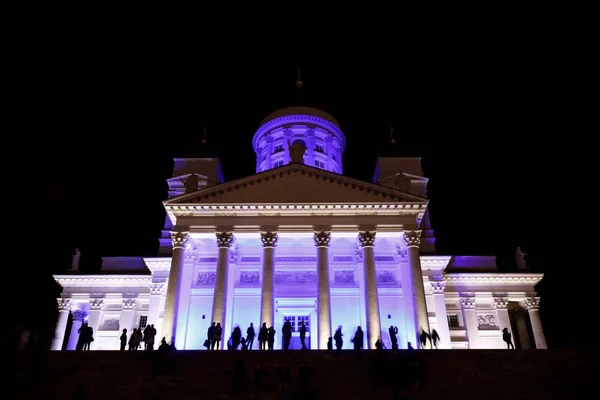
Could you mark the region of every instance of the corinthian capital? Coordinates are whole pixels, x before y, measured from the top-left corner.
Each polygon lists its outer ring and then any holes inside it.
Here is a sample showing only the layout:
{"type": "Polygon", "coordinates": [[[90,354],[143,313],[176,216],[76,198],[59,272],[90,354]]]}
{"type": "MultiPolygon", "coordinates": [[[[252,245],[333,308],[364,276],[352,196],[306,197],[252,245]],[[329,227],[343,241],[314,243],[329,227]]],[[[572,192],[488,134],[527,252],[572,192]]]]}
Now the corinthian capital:
{"type": "Polygon", "coordinates": [[[262,246],[266,248],[268,247],[272,247],[272,248],[276,247],[277,242],[278,240],[278,236],[277,232],[272,232],[268,231],[266,232],[262,232],[260,233],[261,237],[262,246]]]}
{"type": "Polygon", "coordinates": [[[72,303],[71,299],[65,298],[58,298],[58,309],[61,310],[67,311],[71,310],[72,303]]]}
{"type": "Polygon", "coordinates": [[[539,305],[540,299],[539,297],[526,297],[524,301],[525,308],[529,311],[537,310],[539,309],[539,305]]]}
{"type": "Polygon", "coordinates": [[[444,294],[446,283],[442,281],[434,281],[430,282],[433,294],[444,294]]]}
{"type": "Polygon", "coordinates": [[[494,306],[497,309],[507,309],[508,307],[509,301],[507,297],[495,297],[493,298],[494,306]]]}
{"type": "Polygon", "coordinates": [[[170,233],[172,241],[172,245],[174,249],[177,248],[185,248],[187,245],[189,241],[189,232],[176,232],[172,231],[170,233]]]}
{"type": "Polygon", "coordinates": [[[103,303],[103,299],[93,298],[95,299],[90,299],[90,308],[93,310],[100,310],[102,307],[103,303]]]}
{"type": "Polygon", "coordinates": [[[406,247],[419,247],[420,245],[422,231],[420,230],[407,230],[403,231],[403,240],[406,247]]]}
{"type": "Polygon", "coordinates": [[[331,232],[321,231],[319,232],[314,232],[314,242],[316,247],[327,247],[330,245],[331,237],[331,232]]]}
{"type": "Polygon", "coordinates": [[[376,231],[361,231],[358,235],[358,243],[361,248],[368,247],[373,247],[375,242],[376,235],[376,231]]]}
{"type": "Polygon", "coordinates": [[[475,297],[473,296],[471,297],[460,297],[459,302],[460,300],[461,307],[465,309],[474,309],[476,308],[476,304],[475,297]]]}
{"type": "Polygon", "coordinates": [[[231,248],[229,247],[233,244],[234,238],[233,233],[231,232],[216,232],[216,234],[217,244],[219,248],[231,248]]]}

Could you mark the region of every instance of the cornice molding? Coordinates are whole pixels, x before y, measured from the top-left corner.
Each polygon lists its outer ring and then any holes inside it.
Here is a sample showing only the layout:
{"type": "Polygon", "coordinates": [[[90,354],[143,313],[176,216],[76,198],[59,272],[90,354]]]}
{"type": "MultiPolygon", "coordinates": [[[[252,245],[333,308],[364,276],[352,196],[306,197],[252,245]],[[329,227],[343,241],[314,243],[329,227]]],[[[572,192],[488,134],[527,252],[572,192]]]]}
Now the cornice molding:
{"type": "Polygon", "coordinates": [[[178,216],[205,216],[208,214],[212,216],[216,215],[231,216],[242,215],[246,216],[255,215],[263,215],[266,213],[277,213],[277,215],[313,215],[321,213],[328,215],[417,215],[421,213],[426,209],[427,205],[410,203],[402,204],[373,204],[357,203],[353,204],[347,203],[345,204],[290,204],[282,205],[278,204],[246,205],[235,204],[231,205],[217,204],[189,204],[165,205],[166,210],[173,215],[178,216]]]}
{"type": "Polygon", "coordinates": [[[54,278],[62,287],[86,287],[93,286],[116,287],[137,287],[147,289],[152,282],[152,278],[151,275],[144,276],[118,275],[91,275],[73,276],[55,275],[54,278]]]}
{"type": "Polygon", "coordinates": [[[156,271],[163,271],[170,270],[171,263],[172,257],[164,257],[158,258],[143,258],[144,263],[151,272],[152,275],[154,275],[156,271]]]}
{"type": "Polygon", "coordinates": [[[444,281],[450,284],[455,283],[487,284],[508,283],[530,285],[535,285],[543,278],[543,274],[510,274],[498,272],[499,273],[487,273],[483,274],[479,273],[462,273],[458,274],[456,273],[444,274],[444,281]]]}
{"type": "Polygon", "coordinates": [[[421,265],[422,267],[435,268],[443,269],[446,268],[453,256],[420,256],[421,265]]]}

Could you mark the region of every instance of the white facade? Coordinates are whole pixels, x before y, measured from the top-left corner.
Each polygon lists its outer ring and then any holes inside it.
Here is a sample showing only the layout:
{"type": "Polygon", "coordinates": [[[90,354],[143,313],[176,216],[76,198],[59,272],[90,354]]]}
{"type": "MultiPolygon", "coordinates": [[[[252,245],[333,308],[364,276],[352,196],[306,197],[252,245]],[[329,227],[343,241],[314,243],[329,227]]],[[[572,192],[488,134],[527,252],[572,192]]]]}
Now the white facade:
{"type": "Polygon", "coordinates": [[[543,276],[526,272],[510,274],[497,272],[494,257],[443,256],[433,254],[435,240],[430,229],[424,192],[427,180],[420,171],[419,158],[380,158],[374,184],[339,175],[345,140],[337,123],[322,112],[300,115],[297,108],[281,110],[266,118],[254,139],[258,174],[223,184],[217,159],[177,159],[173,178],[168,180],[170,198],[164,202],[168,214],[158,258],[105,258],[101,275],[81,275],[76,271],[55,277],[64,288],[54,350],[62,349],[69,309],[75,318],[67,348],[74,350],[78,327],[84,319],[95,329],[94,350],[118,349],[121,330],[153,323],[160,337],[174,338],[177,349],[201,349],[211,321],[220,321],[224,327],[224,341],[236,324],[244,331],[252,321],[257,330],[264,320],[278,331],[275,348],[281,348],[281,326],[287,318],[294,324],[304,321],[309,327],[310,349],[322,349],[334,330],[341,325],[345,335],[344,348],[350,348],[353,332],[359,324],[365,332],[365,347],[372,348],[378,336],[390,348],[388,326],[398,326],[399,348],[406,348],[408,341],[418,348],[418,329],[437,330],[441,338],[439,348],[456,349],[505,348],[500,331],[506,326],[512,333],[516,348],[546,348],[534,286],[543,276]],[[268,135],[285,137],[280,122],[295,135],[320,126],[335,145],[325,148],[324,155],[339,155],[320,168],[313,167],[310,151],[316,143],[307,143],[306,165],[286,161],[283,166],[273,165],[274,149],[266,150],[268,135]],[[194,173],[195,179],[191,190],[187,180],[194,173]],[[288,119],[304,122],[288,127],[288,119]],[[321,122],[307,127],[308,120],[321,122]]]}

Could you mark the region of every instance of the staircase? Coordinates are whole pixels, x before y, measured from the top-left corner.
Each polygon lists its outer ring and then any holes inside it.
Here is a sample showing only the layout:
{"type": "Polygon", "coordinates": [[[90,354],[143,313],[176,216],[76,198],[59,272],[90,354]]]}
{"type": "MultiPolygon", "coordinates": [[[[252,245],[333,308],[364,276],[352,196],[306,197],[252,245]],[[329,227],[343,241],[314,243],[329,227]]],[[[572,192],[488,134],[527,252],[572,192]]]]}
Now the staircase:
{"type": "MultiPolygon", "coordinates": [[[[23,352],[4,359],[0,398],[45,399],[124,399],[133,400],[174,399],[178,400],[197,399],[280,399],[275,371],[282,364],[289,366],[292,376],[289,386],[293,392],[297,390],[296,375],[302,360],[313,369],[314,377],[312,384],[317,399],[392,399],[392,386],[412,371],[390,369],[392,352],[384,351],[384,364],[377,364],[377,354],[373,351],[362,352],[360,356],[349,350],[339,354],[323,351],[228,352],[176,351],[165,355],[161,353],[104,351],[70,352],[52,352],[41,355],[23,352]],[[239,362],[244,365],[245,376],[240,391],[232,389],[234,365],[239,362]],[[253,371],[258,363],[265,371],[264,384],[257,388],[253,380],[253,371]],[[385,369],[377,369],[377,365],[387,365],[385,369]]],[[[561,350],[432,350],[415,353],[426,365],[423,388],[412,384],[412,390],[404,390],[399,399],[494,399],[509,400],[532,399],[584,399],[593,397],[592,383],[597,351],[561,350]]],[[[400,357],[407,358],[407,351],[400,351],[400,357]]]]}

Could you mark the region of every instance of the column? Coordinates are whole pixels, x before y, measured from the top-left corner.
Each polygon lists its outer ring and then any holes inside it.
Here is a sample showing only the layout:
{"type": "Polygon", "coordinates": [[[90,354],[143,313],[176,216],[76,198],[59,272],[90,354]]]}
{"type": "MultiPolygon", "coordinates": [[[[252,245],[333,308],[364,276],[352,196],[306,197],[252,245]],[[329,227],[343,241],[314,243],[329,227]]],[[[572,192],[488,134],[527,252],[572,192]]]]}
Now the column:
{"type": "Polygon", "coordinates": [[[434,301],[436,318],[437,320],[437,331],[440,337],[440,340],[438,344],[438,348],[443,349],[451,349],[451,338],[447,315],[447,312],[444,293],[446,284],[442,281],[430,281],[434,301]]]}
{"type": "Polygon", "coordinates": [[[309,166],[314,167],[314,153],[316,143],[315,142],[315,129],[309,128],[306,132],[306,142],[307,150],[305,156],[304,163],[309,166]]]}
{"type": "MultiPolygon", "coordinates": [[[[232,232],[217,232],[216,235],[218,249],[217,264],[215,283],[213,298],[212,317],[211,322],[221,323],[220,324],[223,330],[224,337],[228,337],[225,330],[226,326],[227,290],[230,249],[234,239],[232,232]]],[[[221,349],[225,350],[227,346],[222,346],[221,349]]]]}
{"type": "Polygon", "coordinates": [[[80,336],[79,330],[81,327],[84,320],[87,315],[86,311],[82,309],[75,309],[71,311],[73,318],[73,320],[69,337],[67,348],[67,350],[76,350],[76,346],[79,339],[79,334],[80,336]]]}
{"type": "Polygon", "coordinates": [[[539,310],[539,305],[540,297],[527,297],[524,302],[526,308],[529,314],[535,345],[537,349],[547,349],[547,345],[543,328],[540,317],[539,310]]]}
{"type": "Polygon", "coordinates": [[[71,306],[71,300],[59,298],[58,303],[59,314],[55,328],[55,332],[51,347],[51,350],[62,350],[62,346],[64,339],[66,331],[66,327],[68,322],[69,313],[71,306]]]}
{"type": "Polygon", "coordinates": [[[519,343],[516,343],[516,338],[513,334],[513,342],[516,348],[525,349],[531,349],[532,347],[526,320],[527,316],[525,309],[519,306],[517,306],[514,310],[516,329],[517,327],[519,343]]]}
{"type": "Polygon", "coordinates": [[[367,334],[367,349],[375,349],[375,344],[377,340],[381,335],[381,328],[379,304],[376,276],[376,270],[374,254],[374,247],[376,232],[372,231],[360,231],[358,237],[358,242],[363,252],[363,260],[364,282],[365,298],[367,322],[366,332],[367,334]]]}
{"type": "Polygon", "coordinates": [[[474,349],[478,348],[479,336],[479,329],[478,331],[479,324],[477,319],[476,306],[476,302],[475,298],[472,294],[471,296],[464,296],[459,299],[462,310],[466,328],[468,341],[469,345],[469,349],[474,349]]]}
{"type": "Polygon", "coordinates": [[[317,274],[318,278],[317,309],[318,349],[327,349],[328,338],[332,336],[331,317],[330,284],[328,249],[331,239],[331,232],[325,231],[314,232],[314,241],[317,248],[317,274]]]}
{"type": "MultiPolygon", "coordinates": [[[[509,302],[507,297],[502,296],[498,296],[493,298],[493,304],[496,311],[498,320],[497,324],[501,332],[504,328],[508,328],[509,331],[512,331],[511,326],[510,317],[508,309],[509,302]]],[[[499,348],[505,349],[506,345],[500,335],[498,344],[499,348]]]]}
{"type": "MultiPolygon", "coordinates": [[[[327,169],[332,172],[333,164],[333,157],[334,149],[332,144],[333,138],[332,136],[328,135],[325,140],[325,149],[327,156],[327,169]]],[[[334,172],[341,174],[342,172],[341,170],[337,170],[334,172]]]]}
{"type": "Polygon", "coordinates": [[[265,156],[266,160],[266,164],[264,170],[267,170],[272,168],[272,163],[273,143],[273,137],[269,134],[266,138],[265,156]]]}
{"type": "Polygon", "coordinates": [[[176,337],[176,324],[179,305],[179,298],[183,274],[185,254],[185,249],[189,241],[189,232],[178,231],[180,232],[171,232],[171,236],[173,249],[171,265],[168,282],[165,306],[163,316],[162,336],[164,336],[168,342],[173,342],[176,337]]]}
{"type": "MultiPolygon", "coordinates": [[[[422,329],[423,330],[430,333],[429,321],[421,266],[419,249],[422,230],[414,230],[412,231],[403,231],[403,237],[404,243],[407,249],[408,262],[408,266],[410,273],[410,284],[412,288],[414,309],[414,317],[416,324],[417,331],[416,333],[418,338],[422,329]]],[[[419,341],[419,349],[421,346],[419,341]]],[[[426,346],[428,348],[429,342],[426,346]]]]}
{"type": "Polygon", "coordinates": [[[263,250],[262,282],[261,299],[260,322],[258,329],[265,321],[268,327],[275,325],[274,316],[274,257],[275,249],[278,239],[277,232],[266,231],[260,233],[263,250]]]}

